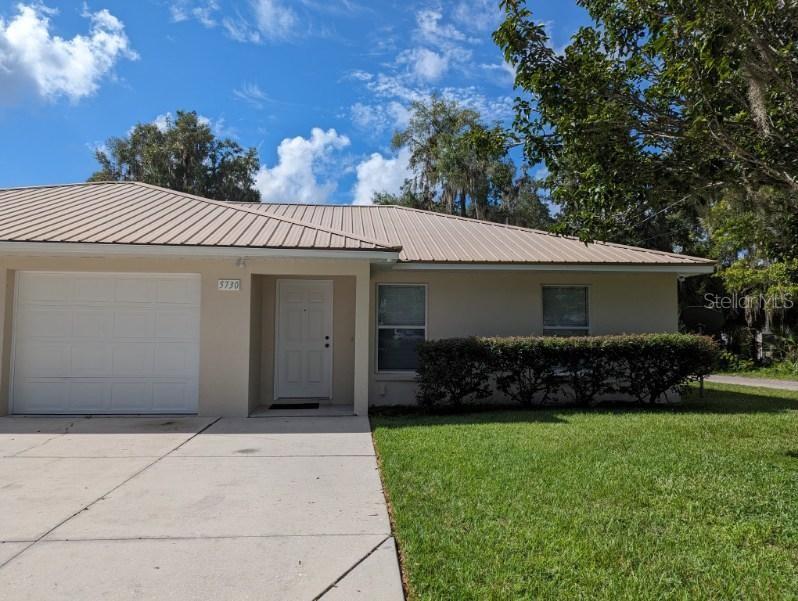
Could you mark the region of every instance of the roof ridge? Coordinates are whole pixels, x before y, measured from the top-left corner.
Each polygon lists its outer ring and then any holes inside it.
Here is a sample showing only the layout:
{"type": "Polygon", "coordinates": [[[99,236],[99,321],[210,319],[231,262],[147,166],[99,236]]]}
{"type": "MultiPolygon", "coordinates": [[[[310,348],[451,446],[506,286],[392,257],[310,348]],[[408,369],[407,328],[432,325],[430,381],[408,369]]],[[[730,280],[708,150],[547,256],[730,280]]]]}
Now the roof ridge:
{"type": "Polygon", "coordinates": [[[138,181],[117,182],[120,183],[127,183],[178,195],[212,205],[235,210],[263,218],[272,219],[317,230],[323,232],[348,238],[376,246],[388,250],[395,250],[401,248],[399,247],[390,245],[387,241],[382,241],[374,240],[348,232],[342,231],[279,215],[265,215],[259,212],[242,207],[235,206],[235,202],[231,201],[220,201],[208,198],[147,183],[138,181]]]}
{"type": "Polygon", "coordinates": [[[45,184],[21,186],[0,187],[0,191],[12,191],[44,189],[73,187],[93,185],[118,184],[123,184],[136,183],[129,181],[106,180],[102,181],[96,181],[76,182],[57,184],[45,184]]]}
{"type": "MultiPolygon", "coordinates": [[[[578,241],[582,241],[576,236],[565,235],[538,229],[506,224],[468,217],[414,208],[401,205],[392,204],[390,205],[380,205],[404,210],[473,223],[478,223],[500,228],[526,232],[532,232],[552,237],[578,241]]],[[[594,241],[586,244],[591,244],[619,248],[641,252],[646,252],[654,255],[681,258],[688,258],[696,262],[708,262],[715,263],[713,260],[694,256],[623,244],[601,241],[594,241]]]]}

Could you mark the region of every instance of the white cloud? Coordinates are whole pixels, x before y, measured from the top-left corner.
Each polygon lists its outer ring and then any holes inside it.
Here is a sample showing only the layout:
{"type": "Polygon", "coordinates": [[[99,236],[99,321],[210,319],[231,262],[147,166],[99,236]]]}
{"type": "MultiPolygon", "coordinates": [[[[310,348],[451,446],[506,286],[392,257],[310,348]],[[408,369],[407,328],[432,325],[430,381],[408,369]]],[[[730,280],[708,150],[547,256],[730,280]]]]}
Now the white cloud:
{"type": "Polygon", "coordinates": [[[251,15],[243,16],[239,14],[234,17],[226,17],[222,20],[222,24],[230,37],[235,40],[241,42],[259,43],[265,40],[272,41],[286,40],[295,34],[299,21],[297,14],[289,7],[285,5],[279,0],[249,0],[251,15]]]}
{"type": "Polygon", "coordinates": [[[166,132],[170,125],[174,120],[171,111],[167,113],[158,115],[153,119],[152,123],[161,133],[166,132]]]}
{"type": "Polygon", "coordinates": [[[174,22],[182,22],[192,18],[198,21],[207,28],[214,28],[218,23],[216,17],[216,13],[220,11],[220,6],[216,0],[208,0],[201,2],[193,2],[190,0],[174,0],[170,7],[170,13],[174,22]]]}
{"type": "Polygon", "coordinates": [[[293,10],[292,10],[277,0],[252,0],[252,4],[258,28],[268,39],[281,39],[289,37],[297,23],[297,17],[293,10]]]}
{"type": "Polygon", "coordinates": [[[9,20],[0,19],[0,103],[13,103],[32,93],[49,100],[65,96],[73,102],[96,93],[102,79],[110,73],[117,61],[123,58],[134,60],[138,58],[126,36],[122,22],[105,9],[92,13],[84,11],[83,16],[90,20],[89,35],[76,35],[68,40],[50,33],[50,18],[58,12],[37,2],[35,4],[17,4],[17,14],[9,20]]]}
{"type": "Polygon", "coordinates": [[[260,88],[257,84],[251,83],[245,83],[239,88],[233,90],[233,95],[237,98],[246,102],[258,109],[264,108],[263,107],[264,102],[268,100],[268,96],[260,88]]]}
{"type": "Polygon", "coordinates": [[[375,193],[384,192],[395,194],[400,192],[402,184],[409,176],[409,152],[408,148],[402,148],[396,157],[386,158],[379,153],[374,153],[367,159],[359,163],[356,168],[357,179],[353,191],[354,198],[353,203],[357,205],[365,205],[372,204],[372,200],[375,193]]]}
{"type": "Polygon", "coordinates": [[[370,81],[366,82],[366,87],[379,99],[394,99],[401,102],[400,106],[405,107],[405,126],[408,114],[405,105],[415,101],[426,101],[434,92],[446,99],[454,101],[463,106],[478,111],[487,121],[510,119],[513,115],[514,99],[509,96],[487,97],[474,86],[461,86],[433,87],[408,85],[404,77],[379,73],[370,81]]]}
{"type": "Polygon", "coordinates": [[[472,56],[472,50],[465,46],[474,42],[454,26],[443,22],[443,13],[439,10],[424,9],[416,13],[416,26],[411,37],[417,44],[400,52],[394,62],[395,67],[407,67],[406,78],[424,82],[436,82],[452,67],[465,68],[472,56]]]}
{"type": "MultiPolygon", "coordinates": [[[[474,50],[485,44],[484,36],[478,39],[465,34],[446,18],[462,8],[459,3],[455,9],[431,9],[421,9],[416,14],[416,24],[407,46],[397,54],[392,62],[383,63],[384,69],[376,72],[354,71],[349,74],[350,78],[361,83],[373,96],[373,102],[359,102],[350,107],[350,117],[358,128],[380,134],[390,127],[404,128],[409,120],[408,106],[414,101],[426,101],[431,95],[436,94],[479,112],[487,121],[504,120],[513,117],[513,99],[509,96],[487,96],[473,85],[445,86],[440,84],[456,80],[451,77],[456,75],[460,81],[491,80],[498,85],[510,87],[514,75],[511,67],[500,61],[495,64],[481,63],[473,60],[474,50]]],[[[485,8],[490,4],[479,0],[468,0],[469,5],[485,8]]]]}
{"type": "Polygon", "coordinates": [[[448,87],[439,90],[441,96],[448,100],[454,101],[465,108],[469,108],[481,114],[484,119],[489,122],[505,120],[511,118],[514,113],[514,100],[511,96],[488,97],[483,94],[474,86],[448,87]]]}
{"type": "Polygon", "coordinates": [[[362,81],[364,82],[369,81],[373,78],[373,74],[359,69],[356,69],[349,73],[349,77],[358,81],[362,81]]]}
{"type": "Polygon", "coordinates": [[[450,44],[455,41],[462,42],[467,40],[467,36],[451,24],[446,24],[442,23],[443,15],[440,10],[421,10],[416,14],[417,26],[417,33],[423,41],[442,47],[450,44]]]}
{"type": "Polygon", "coordinates": [[[388,129],[404,128],[408,124],[410,115],[408,108],[397,101],[389,101],[389,102],[371,105],[364,104],[359,102],[354,104],[350,109],[351,118],[355,125],[364,130],[378,134],[383,132],[388,129]]]}
{"type": "Polygon", "coordinates": [[[331,162],[333,153],[350,145],[349,137],[338,134],[335,129],[322,130],[314,127],[309,138],[299,136],[282,140],[277,149],[278,163],[271,168],[262,166],[256,177],[256,185],[264,202],[325,202],[335,190],[337,185],[334,179],[326,176],[325,167],[331,162]]]}
{"type": "Polygon", "coordinates": [[[501,85],[511,85],[514,83],[516,75],[516,70],[512,65],[504,61],[496,63],[484,63],[479,66],[486,72],[494,74],[497,76],[497,82],[501,85]]]}
{"type": "Polygon", "coordinates": [[[416,48],[406,50],[399,54],[396,60],[397,64],[406,64],[410,65],[413,73],[418,79],[431,82],[439,79],[445,72],[448,69],[449,61],[448,57],[431,50],[424,48],[416,48]]]}
{"type": "Polygon", "coordinates": [[[497,28],[501,21],[502,17],[502,13],[496,0],[461,0],[454,9],[453,13],[454,19],[464,27],[468,29],[483,32],[493,31],[497,28]]]}

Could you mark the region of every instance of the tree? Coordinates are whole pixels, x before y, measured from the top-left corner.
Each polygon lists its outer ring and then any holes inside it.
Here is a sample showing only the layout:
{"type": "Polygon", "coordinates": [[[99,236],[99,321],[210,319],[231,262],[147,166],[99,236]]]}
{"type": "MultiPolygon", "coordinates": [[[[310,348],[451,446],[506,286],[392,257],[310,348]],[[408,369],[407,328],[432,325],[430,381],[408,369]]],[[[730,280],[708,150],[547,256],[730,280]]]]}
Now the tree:
{"type": "Polygon", "coordinates": [[[213,199],[229,201],[258,202],[261,197],[254,185],[259,162],[256,150],[252,148],[245,150],[232,139],[217,139],[208,124],[200,119],[196,112],[178,111],[176,119],[167,118],[165,128],[152,124],[137,124],[127,136],[110,138],[103,149],[98,149],[94,155],[101,168],[90,177],[88,181],[140,181],[213,199]]]}
{"type": "Polygon", "coordinates": [[[378,204],[395,204],[488,220],[547,228],[551,222],[546,204],[525,172],[518,176],[515,164],[509,157],[508,149],[512,141],[508,132],[498,125],[486,126],[477,112],[461,107],[457,103],[432,96],[427,102],[413,102],[408,127],[393,136],[393,145],[396,149],[407,147],[410,152],[409,164],[412,174],[404,183],[401,193],[397,195],[381,193],[375,195],[374,202],[378,204]]]}
{"type": "Polygon", "coordinates": [[[506,18],[493,36],[516,71],[516,86],[527,95],[516,102],[516,129],[523,140],[526,158],[531,163],[546,162],[553,201],[562,207],[562,228],[587,240],[600,238],[661,248],[690,250],[701,244],[700,216],[732,188],[751,195],[764,186],[791,195],[793,211],[798,190],[798,145],[793,144],[798,121],[798,4],[795,0],[706,0],[698,3],[679,0],[578,0],[594,23],[578,31],[561,55],[553,50],[542,23],[537,23],[522,0],[501,0],[506,18]]]}
{"type": "Polygon", "coordinates": [[[427,102],[414,101],[411,105],[411,116],[405,129],[394,134],[391,145],[396,149],[407,147],[410,151],[409,166],[413,173],[408,185],[414,194],[420,198],[422,208],[432,210],[436,202],[436,191],[440,187],[440,202],[447,212],[452,212],[457,199],[464,205],[464,181],[458,181],[452,172],[454,158],[451,153],[454,142],[470,128],[478,124],[479,116],[476,112],[460,107],[455,103],[434,96],[427,102]]]}

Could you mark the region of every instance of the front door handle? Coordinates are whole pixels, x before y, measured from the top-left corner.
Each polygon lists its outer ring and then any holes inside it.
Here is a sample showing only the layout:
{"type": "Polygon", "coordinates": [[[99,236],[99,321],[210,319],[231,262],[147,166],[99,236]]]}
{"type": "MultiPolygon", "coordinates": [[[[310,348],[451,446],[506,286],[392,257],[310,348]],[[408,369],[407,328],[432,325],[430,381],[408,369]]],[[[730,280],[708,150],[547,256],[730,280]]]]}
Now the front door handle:
{"type": "Polygon", "coordinates": [[[329,348],[330,346],[330,344],[329,343],[325,343],[325,348],[329,348]]]}

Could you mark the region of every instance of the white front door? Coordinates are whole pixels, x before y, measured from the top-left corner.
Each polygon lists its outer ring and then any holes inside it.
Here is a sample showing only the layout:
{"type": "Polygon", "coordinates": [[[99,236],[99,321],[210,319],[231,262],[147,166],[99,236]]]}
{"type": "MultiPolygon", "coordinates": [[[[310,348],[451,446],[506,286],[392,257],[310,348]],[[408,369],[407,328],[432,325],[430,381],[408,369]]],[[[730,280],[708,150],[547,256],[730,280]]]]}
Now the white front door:
{"type": "Polygon", "coordinates": [[[197,411],[199,370],[200,310],[200,276],[188,274],[19,272],[16,277],[14,328],[12,410],[16,413],[112,414],[137,413],[193,413],[197,411]]]}
{"type": "Polygon", "coordinates": [[[306,280],[282,279],[277,281],[276,368],[275,395],[277,399],[330,399],[332,374],[332,312],[333,282],[329,280],[306,280]]]}

